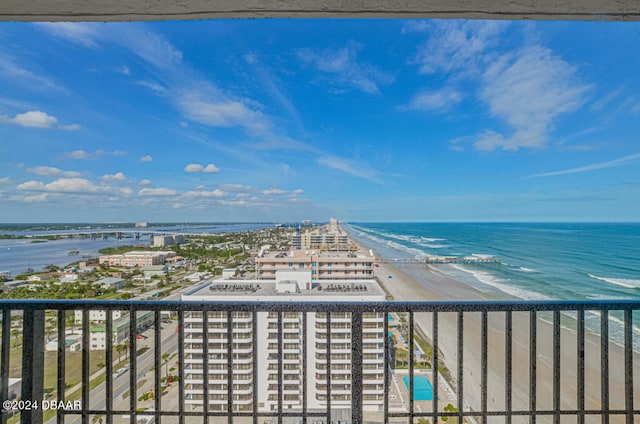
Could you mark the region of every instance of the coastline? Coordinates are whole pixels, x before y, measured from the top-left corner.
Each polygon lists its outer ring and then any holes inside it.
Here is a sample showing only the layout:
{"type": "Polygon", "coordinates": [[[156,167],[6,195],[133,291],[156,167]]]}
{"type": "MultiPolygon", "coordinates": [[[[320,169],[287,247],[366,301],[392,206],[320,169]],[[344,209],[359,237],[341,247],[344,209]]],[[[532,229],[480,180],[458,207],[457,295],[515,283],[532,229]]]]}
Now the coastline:
{"type": "MultiPolygon", "coordinates": [[[[388,294],[396,301],[440,301],[487,300],[480,291],[464,283],[425,267],[421,270],[419,279],[404,271],[401,267],[380,263],[374,272],[388,294]]],[[[505,313],[490,313],[488,318],[487,369],[487,410],[506,410],[506,380],[505,313]]],[[[512,411],[526,411],[530,409],[530,347],[529,339],[530,319],[528,313],[514,312],[512,316],[512,365],[511,369],[512,391],[512,411]]],[[[472,410],[481,410],[481,368],[481,315],[477,313],[465,313],[463,337],[463,398],[465,403],[469,403],[472,410]]],[[[536,346],[536,410],[554,410],[553,325],[538,315],[536,322],[537,329],[536,346]]],[[[575,410],[578,406],[577,363],[577,332],[561,324],[560,333],[560,410],[575,410]]],[[[600,354],[601,350],[600,335],[585,332],[584,373],[585,410],[601,410],[601,384],[602,378],[600,354]]],[[[625,409],[625,399],[624,348],[609,341],[609,408],[613,410],[625,409]]],[[[453,376],[457,376],[457,313],[439,313],[438,344],[443,360],[453,376]]],[[[416,313],[414,317],[415,323],[427,337],[432,338],[432,313],[416,313]]],[[[634,369],[640,369],[640,354],[633,352],[634,369]]],[[[610,422],[624,422],[624,415],[610,416],[610,422]]],[[[634,405],[640,405],[640,391],[636,389],[634,393],[634,405]]],[[[362,249],[371,249],[358,240],[354,240],[362,249]]],[[[561,421],[574,422],[570,417],[562,417],[561,421]]],[[[634,378],[636,387],[640,379],[637,374],[634,378]]],[[[504,299],[515,299],[506,294],[504,299]]],[[[503,419],[496,417],[496,423],[503,419]]]]}

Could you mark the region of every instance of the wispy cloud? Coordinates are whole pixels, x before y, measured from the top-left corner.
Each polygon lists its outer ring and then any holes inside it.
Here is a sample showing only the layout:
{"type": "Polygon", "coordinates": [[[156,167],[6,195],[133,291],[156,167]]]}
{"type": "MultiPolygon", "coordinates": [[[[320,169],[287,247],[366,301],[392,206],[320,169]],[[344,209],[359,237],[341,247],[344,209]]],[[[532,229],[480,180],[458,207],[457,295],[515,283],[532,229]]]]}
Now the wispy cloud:
{"type": "Polygon", "coordinates": [[[163,188],[143,188],[137,193],[141,196],[158,196],[162,197],[169,196],[175,196],[177,193],[177,191],[173,189],[163,188]]]}
{"type": "Polygon", "coordinates": [[[415,95],[408,104],[402,108],[408,110],[444,112],[448,111],[452,107],[457,104],[462,100],[462,94],[458,91],[452,88],[443,88],[445,89],[434,91],[423,91],[415,95]]]}
{"type": "Polygon", "coordinates": [[[577,110],[585,101],[585,94],[590,87],[580,82],[576,76],[576,69],[552,53],[549,49],[539,46],[531,46],[522,49],[514,54],[505,54],[487,68],[482,79],[483,87],[479,96],[488,104],[492,116],[502,119],[512,127],[512,134],[506,135],[492,131],[482,134],[474,144],[477,150],[492,150],[499,148],[506,150],[516,150],[520,148],[541,148],[548,142],[548,132],[552,129],[555,119],[561,115],[577,110]]]}
{"type": "Polygon", "coordinates": [[[347,43],[344,47],[337,49],[333,49],[315,50],[307,48],[298,50],[297,54],[299,59],[305,64],[321,72],[324,78],[335,86],[342,88],[355,89],[370,94],[380,94],[379,86],[389,84],[393,81],[393,77],[371,65],[359,62],[357,56],[358,52],[361,48],[361,45],[352,41],[347,43]]]}
{"type": "Polygon", "coordinates": [[[52,128],[64,130],[79,130],[81,125],[75,124],[69,124],[63,125],[58,123],[58,119],[54,116],[50,115],[45,112],[39,111],[29,111],[13,116],[15,117],[9,117],[5,115],[0,115],[0,123],[10,123],[19,125],[24,127],[45,128],[52,128]]]}
{"type": "Polygon", "coordinates": [[[40,166],[27,169],[27,173],[28,172],[35,175],[46,176],[69,177],[67,178],[79,177],[81,173],[74,171],[64,171],[58,168],[46,166],[40,166]]]}
{"type": "Polygon", "coordinates": [[[147,155],[140,157],[139,161],[142,162],[151,162],[153,161],[153,157],[150,155],[147,155]]]}
{"type": "Polygon", "coordinates": [[[484,67],[488,51],[499,43],[499,34],[504,32],[509,23],[505,21],[461,21],[447,20],[430,22],[428,26],[423,24],[413,25],[414,29],[419,27],[421,31],[428,30],[430,35],[426,43],[419,47],[414,62],[419,65],[420,74],[434,74],[440,72],[449,73],[454,72],[468,74],[474,74],[484,67]]]}
{"type": "Polygon", "coordinates": [[[19,63],[18,59],[0,50],[0,76],[16,81],[22,84],[27,88],[31,90],[41,90],[55,91],[65,93],[68,91],[59,84],[59,83],[47,76],[34,70],[28,69],[26,65],[19,63]]]}
{"type": "Polygon", "coordinates": [[[71,159],[82,160],[97,160],[109,156],[126,156],[127,152],[122,150],[108,151],[100,149],[93,152],[88,152],[84,150],[76,150],[64,153],[64,157],[71,159]]]}
{"type": "Polygon", "coordinates": [[[339,157],[331,156],[324,156],[317,160],[318,164],[326,167],[344,172],[350,175],[364,179],[375,183],[380,184],[379,173],[369,168],[366,164],[339,157]]]}
{"type": "Polygon", "coordinates": [[[621,166],[640,160],[640,152],[635,154],[612,160],[579,167],[556,171],[531,175],[524,178],[531,178],[546,177],[580,173],[621,166]]]}
{"type": "Polygon", "coordinates": [[[98,49],[99,26],[94,24],[82,23],[60,22],[54,23],[36,23],[36,25],[44,29],[59,38],[94,49],[98,49]]]}

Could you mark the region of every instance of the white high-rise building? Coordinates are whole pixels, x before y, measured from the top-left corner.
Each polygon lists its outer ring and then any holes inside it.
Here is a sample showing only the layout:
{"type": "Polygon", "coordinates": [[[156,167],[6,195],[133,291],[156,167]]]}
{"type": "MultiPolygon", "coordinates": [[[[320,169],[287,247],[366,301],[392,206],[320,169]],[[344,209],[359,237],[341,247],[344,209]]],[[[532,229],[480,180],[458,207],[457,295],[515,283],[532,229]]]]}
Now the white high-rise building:
{"type": "MultiPolygon", "coordinates": [[[[233,411],[251,411],[253,403],[254,385],[257,385],[258,411],[268,412],[278,409],[278,395],[279,351],[282,356],[282,410],[301,411],[304,401],[303,394],[306,389],[307,410],[324,410],[327,404],[327,335],[330,335],[331,365],[331,409],[349,409],[351,405],[351,363],[352,346],[351,313],[331,313],[329,329],[325,312],[282,312],[282,346],[278,342],[278,312],[258,312],[255,327],[252,312],[232,312],[232,349],[233,367],[232,381],[233,411]],[[257,381],[254,381],[254,367],[257,367],[257,381]]],[[[217,280],[201,286],[182,296],[184,301],[216,301],[317,302],[337,301],[366,302],[381,302],[385,300],[385,293],[374,280],[339,280],[328,282],[312,281],[310,270],[298,271],[278,271],[275,281],[255,280],[217,280]]],[[[377,411],[383,405],[384,385],[384,315],[380,313],[362,313],[362,366],[363,408],[377,411]]],[[[210,312],[206,331],[208,335],[209,411],[226,411],[228,391],[227,356],[227,312],[210,312]]],[[[204,390],[203,351],[203,312],[185,314],[185,383],[186,403],[202,407],[204,390]]]]}

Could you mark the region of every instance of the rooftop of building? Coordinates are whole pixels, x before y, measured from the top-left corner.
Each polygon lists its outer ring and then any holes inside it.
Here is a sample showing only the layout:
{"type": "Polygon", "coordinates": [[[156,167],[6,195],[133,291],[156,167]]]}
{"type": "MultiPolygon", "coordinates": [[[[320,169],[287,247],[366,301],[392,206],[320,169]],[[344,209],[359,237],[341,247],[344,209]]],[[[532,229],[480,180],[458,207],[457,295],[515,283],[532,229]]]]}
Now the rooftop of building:
{"type": "Polygon", "coordinates": [[[287,301],[293,298],[297,301],[313,300],[318,301],[320,297],[329,300],[357,301],[361,300],[374,301],[385,299],[385,294],[376,281],[372,280],[336,280],[324,282],[314,281],[309,289],[297,284],[297,280],[282,280],[278,282],[270,280],[214,280],[205,283],[184,294],[181,300],[188,301],[215,300],[234,300],[235,296],[250,301],[268,300],[273,301],[287,301]]]}
{"type": "Polygon", "coordinates": [[[128,257],[149,256],[156,256],[171,255],[175,255],[175,252],[171,251],[131,251],[120,254],[108,255],[104,255],[106,256],[123,256],[128,257]]]}
{"type": "Polygon", "coordinates": [[[284,251],[263,249],[259,254],[257,258],[264,258],[262,259],[271,258],[275,259],[282,258],[310,258],[314,256],[318,258],[353,259],[374,259],[373,251],[333,251],[308,249],[292,250],[284,251]]]}

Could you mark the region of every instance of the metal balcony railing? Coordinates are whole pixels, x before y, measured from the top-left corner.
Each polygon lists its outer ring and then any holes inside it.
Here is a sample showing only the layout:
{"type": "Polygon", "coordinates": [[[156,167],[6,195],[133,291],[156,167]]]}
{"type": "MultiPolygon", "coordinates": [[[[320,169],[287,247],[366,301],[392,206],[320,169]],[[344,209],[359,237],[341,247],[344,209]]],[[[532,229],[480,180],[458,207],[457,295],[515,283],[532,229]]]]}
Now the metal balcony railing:
{"type": "Polygon", "coordinates": [[[539,418],[558,424],[568,418],[573,422],[640,422],[638,379],[640,375],[640,360],[634,346],[634,316],[640,308],[639,301],[450,302],[314,303],[131,301],[0,301],[2,325],[0,356],[0,399],[12,401],[4,404],[0,423],[80,422],[85,423],[187,422],[198,416],[201,422],[296,423],[415,423],[455,416],[459,422],[535,422],[539,418]],[[406,370],[396,367],[394,337],[384,337],[380,355],[363,354],[363,316],[369,321],[379,312],[384,335],[399,334],[408,351],[421,350],[423,356],[408,354],[406,370]],[[515,328],[520,333],[526,320],[526,334],[518,334],[517,348],[528,352],[528,392],[524,403],[514,388],[514,374],[522,364],[514,364],[515,328]],[[342,321],[346,312],[350,318],[350,353],[339,352],[350,360],[332,362],[332,345],[345,344],[342,334],[331,331],[332,313],[342,321]],[[600,359],[599,407],[594,407],[585,378],[585,351],[600,359]],[[226,331],[225,337],[213,339],[219,332],[204,331],[212,326],[234,329],[234,316],[251,327],[250,348],[236,353],[235,331],[226,331]],[[496,359],[488,355],[502,351],[500,408],[493,407],[496,387],[489,387],[490,373],[496,359]],[[541,402],[535,381],[541,368],[548,367],[552,379],[551,402],[541,402]],[[284,316],[299,313],[302,340],[295,341],[284,338],[284,316]],[[429,376],[432,388],[431,401],[418,398],[414,376],[429,376]],[[469,356],[466,344],[479,340],[479,369],[464,368],[469,356]],[[129,317],[114,320],[109,312],[105,323],[91,323],[91,311],[125,311],[129,317]],[[575,394],[573,403],[563,399],[562,382],[566,372],[574,377],[575,394]],[[540,357],[541,325],[550,336],[551,357],[540,357]],[[568,372],[561,364],[568,344],[574,350],[576,367],[568,372]],[[277,341],[266,338],[266,319],[277,321],[277,341]],[[611,380],[622,377],[621,397],[611,398],[611,380]],[[292,364],[284,345],[294,348],[298,343],[300,364],[292,364]],[[11,399],[10,378],[20,377],[20,396],[11,399]],[[496,324],[494,316],[500,317],[501,346],[490,336],[496,324]],[[81,328],[75,330],[72,315],[75,310],[83,311],[81,328]],[[176,365],[173,387],[167,387],[169,362],[176,365]],[[211,341],[217,347],[214,351],[194,353],[194,346],[209,346],[211,341]],[[275,348],[278,353],[275,364],[262,350],[275,348]],[[144,399],[144,379],[155,396],[150,400],[144,399]],[[480,324],[473,338],[464,324],[480,324]],[[317,350],[315,334],[321,332],[324,349],[317,350]],[[80,370],[79,382],[68,381],[71,372],[80,370]],[[69,350],[76,338],[80,348],[75,357],[69,350]],[[102,349],[96,340],[101,331],[107,341],[102,349]],[[466,382],[475,370],[480,385],[466,382]],[[469,404],[465,399],[472,391],[478,400],[469,404]],[[444,338],[455,339],[453,356],[450,342],[444,347],[444,338]],[[426,318],[430,325],[418,327],[416,320],[426,318]],[[418,360],[428,365],[426,370],[416,370],[418,360]],[[57,338],[58,344],[51,353],[51,338],[57,338]],[[317,352],[323,353],[324,361],[314,361],[317,352]],[[570,333],[576,337],[569,343],[564,336],[570,333]],[[55,381],[52,389],[50,378],[52,368],[55,381]],[[323,312],[319,321],[309,318],[323,312]],[[404,375],[406,388],[398,383],[404,375]],[[322,322],[322,330],[311,324],[322,322]],[[612,348],[621,355],[610,356],[612,348]],[[443,363],[455,370],[448,373],[443,363]],[[614,377],[609,369],[618,367],[614,377]],[[407,399],[401,404],[396,395],[407,399]],[[442,334],[452,328],[454,334],[442,334]],[[454,326],[443,326],[445,320],[454,326]]]}

